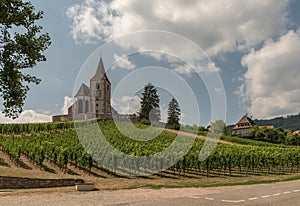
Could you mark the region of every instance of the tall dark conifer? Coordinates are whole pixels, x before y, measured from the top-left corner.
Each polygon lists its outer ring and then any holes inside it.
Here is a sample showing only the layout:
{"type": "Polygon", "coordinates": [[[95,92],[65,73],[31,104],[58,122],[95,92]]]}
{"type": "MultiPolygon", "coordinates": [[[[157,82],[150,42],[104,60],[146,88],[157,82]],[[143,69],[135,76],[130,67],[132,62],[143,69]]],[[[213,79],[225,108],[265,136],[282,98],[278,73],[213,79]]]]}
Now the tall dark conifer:
{"type": "Polygon", "coordinates": [[[159,101],[160,101],[159,97],[157,93],[157,89],[150,83],[149,83],[144,87],[144,91],[142,94],[141,104],[141,108],[139,112],[139,116],[142,120],[151,121],[158,121],[160,120],[160,116],[159,101]]]}
{"type": "Polygon", "coordinates": [[[172,98],[171,102],[169,104],[168,110],[168,114],[167,127],[171,129],[179,130],[180,128],[180,124],[179,122],[181,113],[178,102],[177,101],[175,98],[172,98]]]}

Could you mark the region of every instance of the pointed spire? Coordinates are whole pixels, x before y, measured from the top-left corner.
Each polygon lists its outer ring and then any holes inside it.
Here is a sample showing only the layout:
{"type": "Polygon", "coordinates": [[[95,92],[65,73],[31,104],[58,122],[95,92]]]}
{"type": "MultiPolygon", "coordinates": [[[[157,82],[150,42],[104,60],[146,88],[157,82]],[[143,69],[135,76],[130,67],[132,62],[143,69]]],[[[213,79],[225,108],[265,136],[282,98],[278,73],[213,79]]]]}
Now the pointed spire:
{"type": "Polygon", "coordinates": [[[103,79],[101,78],[105,75],[105,71],[103,61],[101,55],[100,58],[96,72],[92,79],[94,80],[98,80],[103,79]]]}
{"type": "Polygon", "coordinates": [[[100,74],[103,75],[105,74],[104,64],[103,63],[102,56],[100,56],[100,58],[97,69],[96,74],[100,74]]]}
{"type": "Polygon", "coordinates": [[[97,69],[95,74],[92,78],[91,81],[100,81],[103,77],[110,83],[106,75],[106,70],[105,72],[103,61],[101,55],[100,58],[97,69]]]}

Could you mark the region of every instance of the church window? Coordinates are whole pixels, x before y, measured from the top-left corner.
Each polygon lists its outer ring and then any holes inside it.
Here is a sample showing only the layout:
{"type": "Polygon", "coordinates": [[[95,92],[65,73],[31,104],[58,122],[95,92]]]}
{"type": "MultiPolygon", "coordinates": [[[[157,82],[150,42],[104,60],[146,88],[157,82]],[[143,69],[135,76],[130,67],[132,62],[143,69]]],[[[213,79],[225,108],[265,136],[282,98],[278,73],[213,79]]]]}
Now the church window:
{"type": "Polygon", "coordinates": [[[96,93],[96,98],[102,97],[101,96],[101,92],[98,90],[96,93]]]}
{"type": "Polygon", "coordinates": [[[83,105],[81,98],[78,102],[78,113],[82,113],[83,111],[83,107],[82,103],[83,105]]]}
{"type": "Polygon", "coordinates": [[[98,82],[96,85],[96,89],[100,89],[100,86],[98,82]]]}
{"type": "Polygon", "coordinates": [[[89,103],[87,99],[85,102],[85,113],[88,113],[89,111],[89,103]]]}

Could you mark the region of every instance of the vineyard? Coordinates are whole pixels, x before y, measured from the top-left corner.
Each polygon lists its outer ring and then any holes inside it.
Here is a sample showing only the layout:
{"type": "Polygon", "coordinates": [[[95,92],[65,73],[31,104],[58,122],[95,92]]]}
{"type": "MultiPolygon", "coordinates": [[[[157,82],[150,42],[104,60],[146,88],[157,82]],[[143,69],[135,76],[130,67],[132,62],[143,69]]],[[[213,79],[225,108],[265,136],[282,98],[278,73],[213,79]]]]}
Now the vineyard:
{"type": "MultiPolygon", "coordinates": [[[[129,138],[119,131],[114,122],[102,120],[98,122],[86,123],[81,122],[76,125],[79,130],[76,130],[73,123],[52,123],[38,124],[0,125],[0,129],[2,133],[0,136],[0,146],[2,151],[10,157],[13,161],[17,162],[22,154],[37,166],[42,167],[44,161],[49,161],[57,166],[64,171],[71,165],[84,170],[88,172],[94,167],[100,168],[113,175],[124,174],[131,176],[150,174],[154,173],[161,176],[165,174],[171,174],[177,176],[184,176],[188,175],[197,176],[218,176],[222,175],[231,176],[259,174],[275,174],[298,173],[300,165],[300,147],[287,147],[269,144],[264,146],[225,144],[219,144],[214,148],[214,143],[207,143],[200,139],[195,139],[190,137],[178,136],[174,133],[170,133],[159,128],[149,128],[139,124],[135,124],[138,129],[127,129],[126,135],[135,138],[129,138]],[[160,133],[156,138],[146,141],[142,141],[146,138],[160,133]],[[101,133],[97,132],[100,127],[101,133]],[[202,150],[205,148],[209,150],[202,150]]],[[[126,122],[119,123],[119,128],[123,129],[130,128],[126,122]]]]}

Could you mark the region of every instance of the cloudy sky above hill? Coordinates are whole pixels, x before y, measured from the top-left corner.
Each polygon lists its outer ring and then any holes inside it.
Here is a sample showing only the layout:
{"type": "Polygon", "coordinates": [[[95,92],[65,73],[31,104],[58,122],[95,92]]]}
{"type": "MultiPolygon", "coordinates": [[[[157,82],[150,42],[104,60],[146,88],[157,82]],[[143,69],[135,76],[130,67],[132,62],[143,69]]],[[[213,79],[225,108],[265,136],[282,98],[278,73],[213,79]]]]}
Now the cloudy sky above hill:
{"type": "MultiPolygon", "coordinates": [[[[122,49],[135,47],[139,51],[149,48],[155,48],[157,52],[142,53],[131,56],[122,56],[117,52],[111,57],[117,62],[109,76],[114,86],[124,77],[142,66],[153,66],[155,61],[179,74],[191,87],[200,103],[202,120],[200,124],[207,124],[211,119],[211,112],[205,112],[212,109],[208,100],[210,95],[206,90],[203,82],[194,76],[196,72],[201,75],[212,71],[218,73],[225,88],[218,87],[214,90],[226,93],[226,123],[235,123],[243,114],[248,113],[256,118],[269,118],[277,116],[300,113],[300,56],[300,2],[295,0],[267,0],[263,1],[229,0],[220,1],[216,0],[168,0],[164,1],[130,0],[121,0],[101,1],[97,0],[55,1],[44,1],[32,0],[38,10],[44,10],[45,14],[44,19],[40,23],[52,38],[52,44],[47,53],[47,62],[39,64],[31,73],[41,77],[42,83],[38,86],[32,86],[25,105],[25,111],[17,121],[47,121],[50,115],[65,112],[67,107],[71,104],[74,87],[78,73],[90,55],[102,45],[112,39],[142,31],[162,31],[178,35],[182,39],[186,39],[201,48],[211,61],[195,69],[190,68],[196,60],[202,57],[193,52],[193,48],[180,41],[171,44],[168,40],[161,41],[161,35],[142,35],[137,38],[129,38],[117,45],[122,49]],[[176,51],[176,57],[181,57],[186,60],[183,64],[173,57],[160,51],[176,51]]],[[[132,95],[126,94],[113,100],[113,104],[119,112],[133,112],[139,107],[137,94],[132,95]],[[132,102],[130,107],[125,103],[132,102]]],[[[191,124],[199,122],[187,110],[185,122],[191,124]]],[[[1,115],[0,120],[4,122],[9,121],[1,115]]],[[[106,65],[107,60],[103,59],[106,65]]]]}

